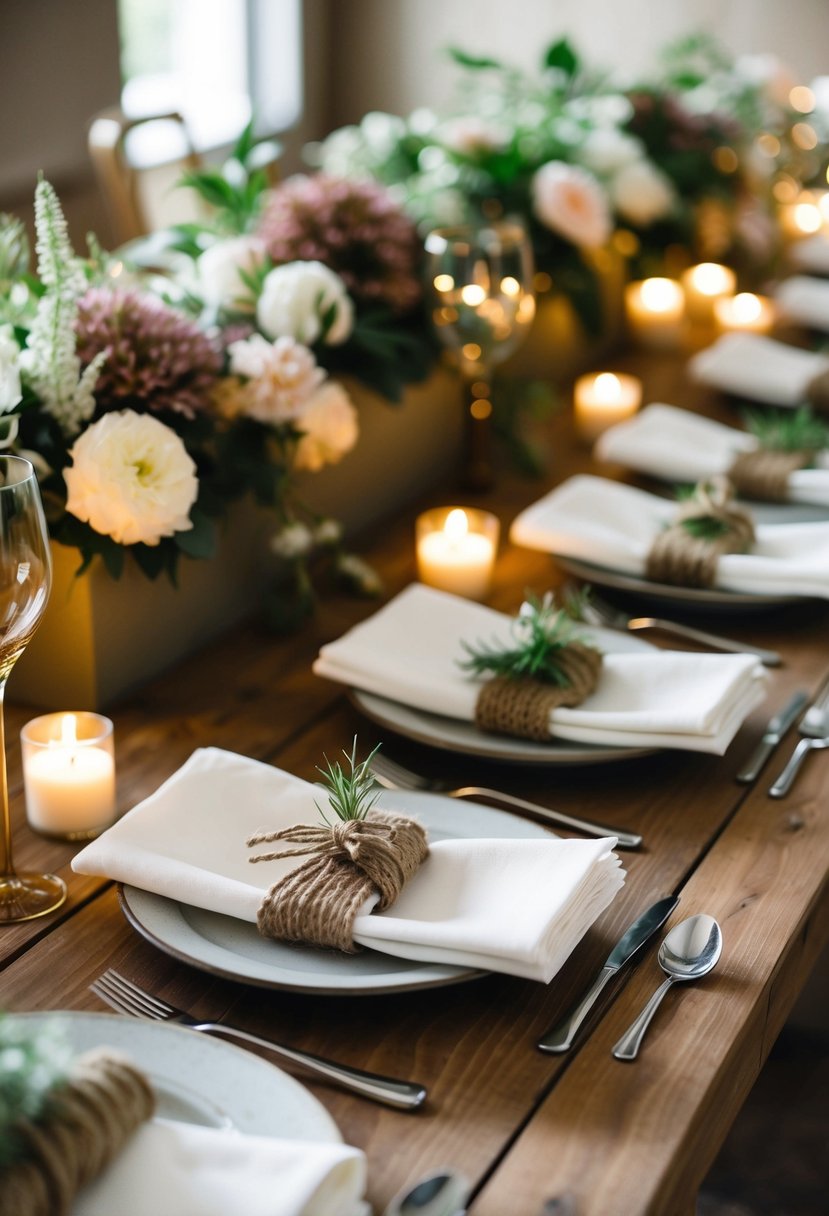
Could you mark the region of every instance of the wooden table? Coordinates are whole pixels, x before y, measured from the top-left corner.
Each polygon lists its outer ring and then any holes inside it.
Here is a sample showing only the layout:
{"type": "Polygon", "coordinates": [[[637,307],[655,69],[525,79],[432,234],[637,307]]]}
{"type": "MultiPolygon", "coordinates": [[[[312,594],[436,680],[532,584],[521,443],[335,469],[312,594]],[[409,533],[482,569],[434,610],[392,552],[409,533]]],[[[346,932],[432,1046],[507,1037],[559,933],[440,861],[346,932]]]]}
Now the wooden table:
{"type": "MultiPolygon", "coordinates": [[[[429,1103],[416,1114],[397,1113],[309,1080],[348,1140],[368,1154],[371,1202],[380,1210],[395,1191],[438,1166],[455,1166],[473,1179],[475,1216],[537,1216],[546,1199],[573,1194],[579,1216],[676,1215],[692,1211],[696,1192],[827,938],[828,761],[814,756],[788,799],[774,802],[765,791],[792,744],[789,738],[758,783],[748,789],[733,780],[770,715],[796,687],[814,693],[829,670],[826,606],[806,604],[771,613],[706,621],[713,627],[782,652],[786,664],[773,675],[767,703],[751,716],[724,758],[672,752],[617,764],[530,771],[466,762],[388,736],[386,751],[424,772],[465,781],[485,779],[573,813],[639,830],[646,841],[641,852],[623,854],[629,877],[623,891],[549,987],[500,976],[442,989],[375,997],[310,997],[225,982],[171,959],[138,936],[124,921],[113,886],[69,871],[72,847],[38,838],[24,825],[18,748],[9,747],[17,867],[59,871],[69,884],[68,904],[53,916],[0,930],[0,1005],[15,1010],[102,1009],[86,987],[108,965],[202,1017],[221,1020],[375,1071],[417,1079],[429,1087],[429,1103]],[[673,891],[682,897],[675,919],[705,910],[721,922],[725,943],[721,964],[711,978],[668,996],[635,1065],[613,1060],[610,1049],[660,979],[655,944],[611,985],[589,1033],[565,1056],[541,1055],[536,1039],[583,991],[626,925],[657,897],[673,891]]],[[[313,780],[320,757],[348,744],[356,730],[366,750],[378,737],[336,686],[311,676],[310,662],[318,647],[372,610],[366,603],[331,597],[302,635],[279,641],[254,622],[206,649],[114,710],[120,803],[124,810],[151,792],[200,745],[231,748],[313,780]]],[[[527,586],[542,591],[561,578],[544,556],[506,546],[499,559],[493,605],[513,612],[527,586]]],[[[419,504],[380,529],[366,549],[394,593],[413,578],[413,521],[419,504]]],[[[675,361],[646,363],[646,397],[715,407],[678,381],[675,361]]],[[[548,483],[590,466],[588,453],[573,443],[564,411],[553,424],[554,463],[548,483]]],[[[504,475],[491,501],[505,524],[549,486],[504,475]]],[[[10,740],[32,711],[8,707],[10,740]]]]}

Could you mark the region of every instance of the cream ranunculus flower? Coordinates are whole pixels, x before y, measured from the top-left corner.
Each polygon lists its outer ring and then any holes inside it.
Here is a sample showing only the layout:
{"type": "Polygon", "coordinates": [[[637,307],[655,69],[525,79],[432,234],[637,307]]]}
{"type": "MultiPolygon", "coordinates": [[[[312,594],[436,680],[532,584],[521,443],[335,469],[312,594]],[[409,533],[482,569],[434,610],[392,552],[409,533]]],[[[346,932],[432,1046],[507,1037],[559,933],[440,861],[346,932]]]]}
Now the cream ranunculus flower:
{"type": "Polygon", "coordinates": [[[264,260],[266,253],[265,245],[259,238],[249,235],[240,235],[214,244],[205,250],[196,261],[197,287],[206,303],[216,307],[232,308],[238,311],[252,312],[255,306],[252,293],[241,277],[241,273],[249,274],[255,272],[264,260]]]}
{"type": "Polygon", "coordinates": [[[642,159],[625,166],[616,173],[609,186],[610,195],[618,213],[626,221],[640,227],[646,227],[667,215],[675,203],[675,194],[672,184],[666,175],[648,160],[642,159]]]}
{"type": "Polygon", "coordinates": [[[230,369],[235,375],[247,378],[238,395],[238,411],[266,425],[275,425],[295,420],[324,379],[325,373],[317,364],[312,352],[291,337],[284,336],[271,343],[258,333],[229,345],[230,369]]]}
{"type": "Polygon", "coordinates": [[[100,533],[111,536],[118,544],[143,543],[154,547],[163,538],[192,528],[189,512],[198,494],[196,467],[179,436],[170,428],[150,415],[126,410],[106,414],[87,428],[76,441],[70,453],[74,464],[63,472],[68,491],[67,510],[100,533]]]}
{"type": "Polygon", "coordinates": [[[324,336],[325,344],[340,344],[348,338],[353,328],[353,305],[342,279],[328,267],[317,261],[298,261],[275,267],[265,278],[257,305],[256,313],[259,326],[272,340],[287,335],[309,346],[322,336],[324,319],[333,308],[333,321],[324,336]]]}
{"type": "Polygon", "coordinates": [[[543,224],[578,246],[595,247],[604,244],[611,234],[612,224],[607,196],[596,179],[584,169],[559,161],[551,161],[539,167],[532,180],[533,212],[543,224]]]}
{"type": "Polygon", "coordinates": [[[296,450],[295,464],[298,469],[317,471],[326,463],[335,463],[354,447],[358,439],[359,429],[356,410],[344,388],[336,381],[327,381],[310,399],[296,421],[296,426],[303,433],[296,450]]]}

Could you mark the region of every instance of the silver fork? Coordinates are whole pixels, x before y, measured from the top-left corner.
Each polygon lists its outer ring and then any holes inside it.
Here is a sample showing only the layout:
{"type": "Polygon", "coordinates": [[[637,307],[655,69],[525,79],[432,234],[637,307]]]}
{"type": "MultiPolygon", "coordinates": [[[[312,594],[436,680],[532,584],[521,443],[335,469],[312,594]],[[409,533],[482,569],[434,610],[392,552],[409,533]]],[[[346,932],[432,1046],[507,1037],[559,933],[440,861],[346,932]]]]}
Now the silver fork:
{"type": "Polygon", "coordinates": [[[378,783],[389,789],[408,789],[439,792],[454,798],[484,799],[523,813],[543,821],[600,838],[615,835],[621,848],[637,849],[642,843],[642,835],[574,817],[560,811],[545,807],[498,790],[479,786],[467,786],[449,789],[446,783],[417,774],[379,753],[370,760],[370,768],[378,783]]]}
{"type": "Polygon", "coordinates": [[[798,732],[802,737],[785,767],[768,791],[770,796],[781,799],[789,792],[794,781],[807,754],[814,749],[820,750],[829,747],[829,683],[820,692],[808,709],[798,725],[798,732]]]}
{"type": "Polygon", "coordinates": [[[426,1089],[418,1084],[386,1077],[339,1064],[324,1058],[273,1042],[226,1024],[201,1021],[149,993],[113,969],[107,969],[89,987],[103,1002],[122,1014],[149,1020],[174,1022],[197,1031],[226,1036],[266,1049],[278,1057],[289,1061],[374,1101],[403,1110],[413,1110],[422,1105],[427,1095],[426,1089]]]}
{"type": "Polygon", "coordinates": [[[580,603],[580,613],[585,623],[623,631],[637,632],[642,630],[657,629],[667,634],[700,644],[707,647],[730,653],[753,653],[765,666],[776,666],[781,664],[780,655],[775,652],[727,638],[675,622],[655,617],[628,617],[627,613],[617,609],[596,595],[591,587],[589,596],[580,603]]]}

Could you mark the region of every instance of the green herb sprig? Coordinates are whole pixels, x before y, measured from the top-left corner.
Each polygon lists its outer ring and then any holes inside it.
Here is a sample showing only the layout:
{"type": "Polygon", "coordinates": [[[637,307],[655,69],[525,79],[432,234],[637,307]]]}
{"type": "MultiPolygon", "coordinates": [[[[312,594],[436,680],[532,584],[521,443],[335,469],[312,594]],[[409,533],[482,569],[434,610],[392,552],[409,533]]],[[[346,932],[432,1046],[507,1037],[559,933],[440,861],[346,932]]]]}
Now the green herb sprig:
{"type": "Polygon", "coordinates": [[[473,645],[463,641],[462,645],[469,657],[459,662],[461,669],[476,677],[490,675],[512,679],[529,678],[563,687],[569,686],[570,680],[561,667],[561,654],[566,646],[576,640],[585,643],[585,639],[578,634],[576,622],[567,610],[556,608],[552,595],[548,592],[542,599],[529,595],[512,624],[511,633],[514,645],[478,643],[473,645]]]}
{"type": "MultiPolygon", "coordinates": [[[[363,761],[357,762],[357,738],[355,734],[350,754],[343,749],[343,753],[348,765],[347,771],[339,762],[331,763],[325,756],[325,768],[316,767],[323,779],[319,784],[327,793],[330,806],[341,821],[364,820],[382,792],[377,789],[370,771],[370,764],[381,745],[377,745],[363,761]]],[[[324,822],[330,826],[330,821],[319,803],[315,804],[324,822]]]]}
{"type": "MultiPolygon", "coordinates": [[[[679,521],[683,529],[694,538],[704,540],[715,540],[727,534],[731,529],[727,520],[722,519],[715,515],[705,514],[700,514],[684,518],[679,521]]],[[[677,487],[676,498],[678,502],[689,502],[699,497],[700,487],[703,483],[677,487]]]]}
{"type": "Polygon", "coordinates": [[[765,414],[750,412],[744,413],[744,421],[747,428],[759,441],[762,448],[773,451],[787,452],[802,451],[817,451],[829,447],[829,427],[823,420],[816,416],[808,405],[803,405],[793,411],[776,411],[765,414]]]}
{"type": "Polygon", "coordinates": [[[0,1012],[0,1170],[21,1156],[21,1146],[14,1132],[14,1126],[20,1119],[36,1119],[46,1112],[51,1090],[66,1076],[72,1056],[71,1048],[56,1022],[38,1023],[34,1026],[22,1019],[18,1020],[0,1012]]]}

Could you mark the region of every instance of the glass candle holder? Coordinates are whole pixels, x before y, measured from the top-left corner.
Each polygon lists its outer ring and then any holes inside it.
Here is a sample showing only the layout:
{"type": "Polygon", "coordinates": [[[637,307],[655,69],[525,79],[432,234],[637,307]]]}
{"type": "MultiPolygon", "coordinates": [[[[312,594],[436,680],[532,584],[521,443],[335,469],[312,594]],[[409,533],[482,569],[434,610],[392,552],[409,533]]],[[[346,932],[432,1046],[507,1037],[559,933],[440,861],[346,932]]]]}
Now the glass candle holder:
{"type": "Polygon", "coordinates": [[[642,382],[635,376],[623,373],[601,372],[585,374],[576,380],[574,388],[574,419],[577,432],[583,440],[591,442],[611,426],[629,419],[640,409],[643,390],[642,382]]]}
{"type": "Polygon", "coordinates": [[[719,298],[733,295],[736,288],[736,276],[730,268],[718,263],[699,263],[684,272],[681,279],[686,301],[686,312],[692,322],[702,325],[712,325],[714,316],[714,301],[719,298]]]}
{"type": "Polygon", "coordinates": [[[639,344],[655,349],[674,349],[681,345],[685,312],[685,297],[682,289],[676,281],[662,276],[629,283],[625,290],[625,308],[627,324],[631,334],[639,344]]]}
{"type": "Polygon", "coordinates": [[[499,535],[499,521],[493,514],[476,508],[440,507],[421,514],[416,521],[416,544],[419,578],[425,584],[474,600],[484,600],[490,591],[499,535]]]}
{"type": "Polygon", "coordinates": [[[50,713],[33,719],[21,729],[21,740],[26,810],[29,824],[36,832],[49,837],[66,840],[87,840],[97,836],[116,819],[115,774],[113,724],[107,717],[87,711],[50,713]]]}
{"type": "Polygon", "coordinates": [[[747,292],[743,292],[733,296],[722,297],[714,301],[714,313],[719,329],[723,332],[745,332],[759,334],[768,334],[773,327],[775,316],[773,300],[747,292]]]}

